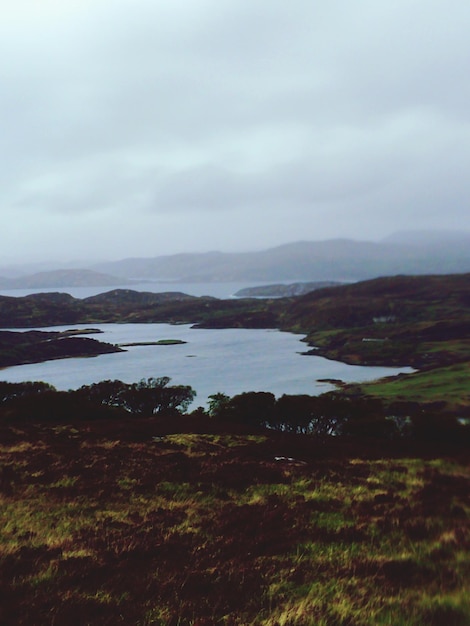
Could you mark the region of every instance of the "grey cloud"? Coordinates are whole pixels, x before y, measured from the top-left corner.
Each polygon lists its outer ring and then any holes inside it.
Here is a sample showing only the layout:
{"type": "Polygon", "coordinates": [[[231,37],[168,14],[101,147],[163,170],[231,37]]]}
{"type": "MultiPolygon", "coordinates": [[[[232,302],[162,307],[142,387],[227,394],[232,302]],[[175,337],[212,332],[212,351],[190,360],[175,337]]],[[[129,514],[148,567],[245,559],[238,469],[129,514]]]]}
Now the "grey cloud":
{"type": "Polygon", "coordinates": [[[118,0],[62,4],[46,2],[41,11],[28,13],[26,0],[17,0],[15,14],[6,13],[0,27],[0,129],[1,135],[0,208],[39,214],[54,228],[57,215],[91,216],[113,212],[126,230],[127,216],[143,221],[199,214],[201,232],[217,212],[236,220],[256,209],[256,225],[275,214],[281,234],[291,215],[317,227],[325,214],[336,215],[342,235],[356,234],[361,214],[371,236],[395,225],[388,215],[393,209],[396,223],[418,225],[429,219],[444,226],[449,219],[466,223],[465,211],[470,195],[465,167],[470,155],[468,70],[470,7],[458,0],[400,0],[383,4],[372,0],[315,2],[268,0],[189,1],[118,0]]]}

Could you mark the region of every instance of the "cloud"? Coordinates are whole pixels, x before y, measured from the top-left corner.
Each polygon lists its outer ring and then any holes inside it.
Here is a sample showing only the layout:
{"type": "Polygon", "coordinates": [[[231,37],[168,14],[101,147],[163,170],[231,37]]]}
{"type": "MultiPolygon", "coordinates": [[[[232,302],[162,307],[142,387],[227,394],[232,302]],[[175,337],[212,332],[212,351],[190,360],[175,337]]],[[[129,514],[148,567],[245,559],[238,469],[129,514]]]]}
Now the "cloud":
{"type": "Polygon", "coordinates": [[[470,192],[465,165],[470,155],[470,85],[468,79],[470,7],[458,0],[399,0],[386,4],[368,0],[332,0],[328,3],[232,0],[223,1],[104,0],[73,2],[18,0],[5,9],[0,26],[1,131],[0,209],[5,216],[28,215],[31,230],[42,220],[59,240],[72,240],[71,216],[75,229],[113,221],[140,240],[127,243],[133,251],[145,246],[146,230],[170,223],[192,224],[184,245],[205,246],[207,232],[224,241],[223,224],[231,223],[234,250],[246,244],[245,219],[249,219],[261,248],[314,229],[317,238],[335,235],[381,237],[396,227],[446,226],[451,221],[470,228],[466,214],[470,192]],[[266,230],[266,220],[277,222],[266,230]],[[130,227],[138,219],[141,229],[130,227]]]}

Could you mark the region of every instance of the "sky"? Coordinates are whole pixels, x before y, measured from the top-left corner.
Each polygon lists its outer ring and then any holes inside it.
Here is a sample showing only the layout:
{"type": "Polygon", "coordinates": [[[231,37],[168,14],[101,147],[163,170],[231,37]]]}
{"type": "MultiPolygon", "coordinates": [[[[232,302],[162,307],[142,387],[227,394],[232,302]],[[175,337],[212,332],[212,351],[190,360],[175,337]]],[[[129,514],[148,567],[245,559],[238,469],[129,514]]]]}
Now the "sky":
{"type": "Polygon", "coordinates": [[[98,260],[214,250],[239,251],[263,249],[292,241],[343,238],[378,240],[398,230],[470,230],[470,79],[470,3],[462,0],[288,0],[3,0],[0,24],[0,262],[89,259],[98,260]]]}

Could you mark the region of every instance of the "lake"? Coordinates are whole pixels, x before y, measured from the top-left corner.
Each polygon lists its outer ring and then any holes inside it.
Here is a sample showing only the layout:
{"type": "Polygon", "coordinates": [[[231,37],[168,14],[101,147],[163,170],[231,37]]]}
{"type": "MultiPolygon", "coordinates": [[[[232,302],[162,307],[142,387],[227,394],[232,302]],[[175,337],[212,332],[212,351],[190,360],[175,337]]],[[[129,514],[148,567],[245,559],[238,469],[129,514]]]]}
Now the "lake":
{"type": "MultiPolygon", "coordinates": [[[[319,378],[332,378],[350,382],[359,382],[396,374],[413,372],[412,368],[398,368],[353,366],[319,357],[299,354],[308,349],[300,335],[274,330],[244,329],[197,329],[187,325],[153,324],[99,324],[92,327],[102,330],[102,334],[89,336],[114,344],[156,341],[163,339],[179,339],[188,343],[178,345],[140,346],[126,347],[126,352],[102,355],[91,358],[71,358],[6,368],[0,374],[0,379],[11,382],[32,381],[44,381],[52,384],[59,390],[75,389],[83,385],[110,379],[119,379],[128,383],[137,382],[143,378],[169,376],[172,384],[191,385],[198,393],[192,408],[206,405],[208,396],[219,391],[231,396],[246,391],[270,391],[278,397],[283,394],[307,394],[316,395],[334,389],[334,385],[318,382],[319,378]]],[[[39,329],[44,330],[63,330],[71,328],[85,328],[83,325],[39,329]]]]}

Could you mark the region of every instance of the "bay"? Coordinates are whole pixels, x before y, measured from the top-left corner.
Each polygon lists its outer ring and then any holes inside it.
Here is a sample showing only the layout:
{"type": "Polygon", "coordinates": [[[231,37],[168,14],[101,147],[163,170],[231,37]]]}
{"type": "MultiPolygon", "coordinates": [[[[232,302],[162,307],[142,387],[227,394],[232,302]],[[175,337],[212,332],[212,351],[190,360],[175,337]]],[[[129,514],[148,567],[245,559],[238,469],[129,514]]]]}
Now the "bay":
{"type": "MultiPolygon", "coordinates": [[[[246,391],[270,391],[278,397],[283,394],[307,394],[316,395],[335,389],[332,384],[317,381],[325,378],[342,380],[346,382],[359,382],[414,371],[410,368],[354,366],[316,356],[299,354],[308,348],[300,335],[274,330],[244,329],[197,329],[187,325],[153,324],[99,324],[92,327],[102,330],[102,334],[89,336],[114,344],[153,342],[163,339],[178,339],[188,343],[173,345],[125,347],[126,352],[108,354],[90,358],[71,358],[5,368],[0,374],[0,378],[8,382],[41,381],[50,383],[60,390],[75,389],[83,385],[110,379],[118,379],[128,383],[137,382],[143,378],[169,376],[172,384],[190,385],[198,394],[191,408],[207,405],[208,396],[221,391],[231,396],[246,391]]],[[[82,325],[38,329],[49,330],[84,329],[82,325]]]]}

